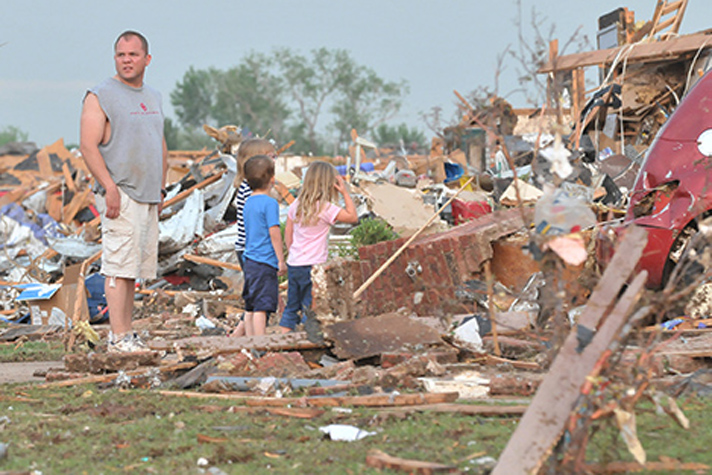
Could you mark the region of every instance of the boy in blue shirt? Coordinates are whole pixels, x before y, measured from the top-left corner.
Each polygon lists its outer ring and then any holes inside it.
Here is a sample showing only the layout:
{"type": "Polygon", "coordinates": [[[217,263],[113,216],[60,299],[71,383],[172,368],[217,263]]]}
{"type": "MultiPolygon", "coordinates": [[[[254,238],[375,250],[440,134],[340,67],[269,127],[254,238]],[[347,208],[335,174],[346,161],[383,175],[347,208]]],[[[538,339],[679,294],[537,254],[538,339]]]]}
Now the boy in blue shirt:
{"type": "Polygon", "coordinates": [[[268,313],[276,312],[278,304],[278,275],[284,275],[286,271],[280,227],[279,212],[279,203],[268,194],[275,181],[275,172],[274,161],[266,155],[256,155],[245,162],[244,167],[245,178],[252,189],[252,194],[245,202],[243,213],[246,235],[243,270],[244,276],[244,285],[242,294],[245,304],[245,331],[248,336],[265,334],[268,313]]]}

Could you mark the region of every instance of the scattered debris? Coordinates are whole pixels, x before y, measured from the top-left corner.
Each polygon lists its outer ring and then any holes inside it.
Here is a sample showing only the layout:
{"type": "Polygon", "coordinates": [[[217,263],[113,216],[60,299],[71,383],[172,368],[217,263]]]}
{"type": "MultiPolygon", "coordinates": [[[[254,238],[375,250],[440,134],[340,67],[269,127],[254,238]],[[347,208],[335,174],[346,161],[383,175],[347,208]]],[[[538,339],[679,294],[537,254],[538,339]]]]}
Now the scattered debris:
{"type": "MultiPolygon", "coordinates": [[[[355,227],[335,226],[329,240],[329,262],[313,268],[313,315],[293,333],[281,334],[273,316],[264,337],[229,336],[243,313],[241,269],[235,251],[235,152],[243,138],[240,126],[203,127],[219,143],[214,150],[169,152],[168,195],[160,218],[159,277],[139,287],[133,324],[151,350],[133,354],[108,354],[102,344],[109,332],[103,279],[99,274],[101,228],[90,190],[93,180],[77,151],[68,151],[61,140],[40,149],[29,143],[0,148],[0,343],[19,347],[29,340],[62,340],[67,350],[63,369],[46,371],[44,388],[96,383],[99,387],[151,388],[166,397],[221,398],[283,416],[307,419],[322,416],[325,407],[362,406],[388,410],[456,412],[465,415],[524,416],[498,461],[483,456],[469,462],[504,473],[704,470],[709,467],[672,460],[650,461],[636,434],[636,402],[646,398],[686,429],[690,423],[673,398],[688,392],[710,396],[710,237],[707,157],[712,156],[712,135],[708,129],[710,31],[677,36],[684,2],[659,2],[652,20],[641,28],[625,8],[599,18],[605,49],[559,57],[553,41],[549,62],[539,70],[550,77],[550,103],[537,110],[516,110],[499,96],[476,108],[455,90],[462,114],[459,123],[441,132],[426,155],[382,148],[353,131],[351,153],[346,157],[326,157],[349,182],[362,223],[377,218],[389,233],[354,245],[355,227]],[[615,421],[636,463],[590,464],[584,459],[590,435],[603,420],[615,421]],[[457,400],[489,398],[533,398],[527,406],[482,406],[453,404],[457,400]],[[602,65],[602,83],[587,97],[583,68],[602,65]],[[558,97],[571,97],[570,107],[563,107],[558,97]]],[[[276,159],[278,196],[283,212],[298,194],[304,169],[316,158],[283,154],[276,159]]],[[[370,452],[367,465],[416,473],[455,472],[455,467],[370,452]]],[[[356,440],[375,433],[348,426],[333,425],[319,428],[333,440],[356,440]]],[[[200,434],[199,443],[223,443],[223,439],[200,434]]],[[[282,309],[289,282],[280,284],[282,309]]],[[[0,459],[8,448],[0,443],[0,459]]]]}

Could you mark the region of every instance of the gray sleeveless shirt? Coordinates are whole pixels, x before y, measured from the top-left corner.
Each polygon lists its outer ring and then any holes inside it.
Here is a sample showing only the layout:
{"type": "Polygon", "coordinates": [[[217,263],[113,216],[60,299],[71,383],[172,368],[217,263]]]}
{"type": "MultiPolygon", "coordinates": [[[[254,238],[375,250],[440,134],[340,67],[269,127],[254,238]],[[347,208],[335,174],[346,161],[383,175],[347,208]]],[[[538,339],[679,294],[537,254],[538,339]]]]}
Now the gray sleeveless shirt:
{"type": "MultiPolygon", "coordinates": [[[[97,96],[100,105],[109,120],[111,128],[111,135],[108,143],[99,145],[99,150],[114,181],[125,193],[137,202],[146,203],[159,203],[161,197],[163,157],[164,118],[160,93],[145,84],[140,88],[131,87],[112,77],[107,79],[88,91],[97,96]]],[[[104,192],[99,185],[98,191],[104,192]]]]}

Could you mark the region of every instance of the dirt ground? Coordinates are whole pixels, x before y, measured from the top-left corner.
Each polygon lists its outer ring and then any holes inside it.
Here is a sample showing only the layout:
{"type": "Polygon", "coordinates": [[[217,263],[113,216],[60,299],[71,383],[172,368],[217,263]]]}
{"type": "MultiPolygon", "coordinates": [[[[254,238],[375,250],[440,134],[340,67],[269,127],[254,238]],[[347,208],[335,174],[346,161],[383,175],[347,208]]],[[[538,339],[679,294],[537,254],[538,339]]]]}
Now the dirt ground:
{"type": "Polygon", "coordinates": [[[39,362],[28,362],[6,363],[0,363],[0,384],[31,382],[44,382],[44,377],[37,377],[33,375],[37,371],[46,371],[51,368],[63,367],[63,361],[41,361],[39,362]]]}

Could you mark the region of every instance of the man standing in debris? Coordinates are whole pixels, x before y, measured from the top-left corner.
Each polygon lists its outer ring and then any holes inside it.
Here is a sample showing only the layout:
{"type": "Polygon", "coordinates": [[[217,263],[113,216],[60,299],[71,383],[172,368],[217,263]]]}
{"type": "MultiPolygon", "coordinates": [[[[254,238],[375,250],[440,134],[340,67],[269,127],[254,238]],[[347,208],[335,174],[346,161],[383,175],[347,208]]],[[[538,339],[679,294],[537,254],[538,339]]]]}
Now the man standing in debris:
{"type": "Polygon", "coordinates": [[[95,194],[97,206],[102,215],[102,262],[101,273],[106,277],[105,292],[109,310],[111,331],[107,350],[121,352],[146,351],[146,345],[132,329],[132,316],[136,279],[151,279],[157,277],[158,219],[165,192],[164,186],[167,168],[167,150],[164,138],[164,118],[160,93],[143,83],[145,70],[151,61],[146,38],[136,31],[124,31],[113,44],[116,75],[89,89],[84,98],[80,127],[80,150],[95,180],[95,194]]]}

